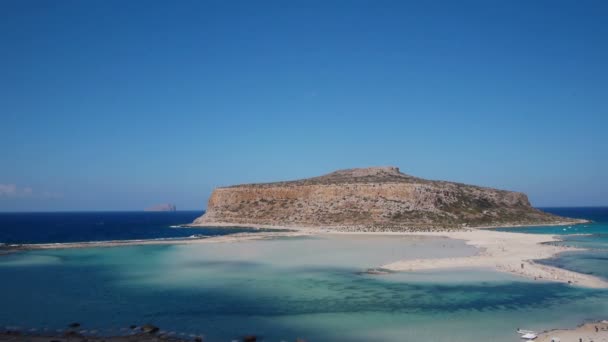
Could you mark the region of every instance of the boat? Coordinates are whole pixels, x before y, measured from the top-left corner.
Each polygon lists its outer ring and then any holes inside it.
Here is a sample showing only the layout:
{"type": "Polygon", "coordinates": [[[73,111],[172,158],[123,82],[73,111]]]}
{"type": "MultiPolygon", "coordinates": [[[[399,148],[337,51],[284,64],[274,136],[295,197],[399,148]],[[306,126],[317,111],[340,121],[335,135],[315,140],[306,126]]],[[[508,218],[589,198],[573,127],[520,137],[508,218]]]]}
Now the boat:
{"type": "Polygon", "coordinates": [[[517,333],[519,333],[520,334],[522,339],[529,340],[533,340],[537,338],[537,333],[533,331],[529,330],[521,329],[517,329],[517,333]]]}
{"type": "Polygon", "coordinates": [[[522,334],[520,335],[529,334],[535,334],[535,331],[530,330],[518,329],[517,328],[517,333],[522,334]]]}

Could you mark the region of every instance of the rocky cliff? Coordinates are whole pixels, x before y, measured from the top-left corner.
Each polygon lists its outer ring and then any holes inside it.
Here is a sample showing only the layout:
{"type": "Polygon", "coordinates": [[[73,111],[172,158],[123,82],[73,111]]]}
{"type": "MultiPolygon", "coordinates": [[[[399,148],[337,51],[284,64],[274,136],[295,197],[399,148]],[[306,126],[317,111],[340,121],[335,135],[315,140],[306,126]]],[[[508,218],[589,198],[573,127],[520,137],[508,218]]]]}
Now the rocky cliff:
{"type": "Polygon", "coordinates": [[[557,223],[566,219],[532,208],[526,194],[451,182],[426,180],[401,173],[397,167],[376,167],[368,168],[341,170],[323,176],[295,181],[231,186],[215,189],[210,197],[206,213],[195,221],[193,225],[244,224],[256,225],[359,228],[367,230],[397,230],[507,225],[557,223]]]}

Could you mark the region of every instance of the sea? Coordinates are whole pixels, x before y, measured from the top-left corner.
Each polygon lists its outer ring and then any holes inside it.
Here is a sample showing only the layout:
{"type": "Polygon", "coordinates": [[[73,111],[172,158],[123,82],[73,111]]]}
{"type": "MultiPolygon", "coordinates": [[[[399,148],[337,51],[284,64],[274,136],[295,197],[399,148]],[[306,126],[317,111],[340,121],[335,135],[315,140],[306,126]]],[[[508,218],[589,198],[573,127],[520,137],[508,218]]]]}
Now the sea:
{"type": "Polygon", "coordinates": [[[72,242],[153,239],[162,239],[215,236],[236,233],[250,232],[259,230],[244,228],[234,228],[230,230],[223,228],[186,228],[182,226],[191,223],[205,212],[197,211],[155,212],[125,212],[51,212],[29,213],[0,213],[0,243],[13,244],[59,243],[72,242]]]}
{"type": "MultiPolygon", "coordinates": [[[[281,238],[224,243],[177,245],[150,245],[25,251],[0,256],[0,326],[27,332],[62,331],[72,322],[79,322],[84,334],[131,334],[130,325],[155,324],[165,334],[186,339],[203,336],[205,341],[239,341],[246,335],[256,335],[260,341],[293,341],[299,338],[308,341],[520,341],[516,328],[538,330],[573,327],[587,321],[608,319],[608,291],[528,280],[488,269],[463,269],[369,275],[363,270],[391,261],[419,257],[454,257],[472,255],[476,250],[460,241],[447,239],[386,236],[326,236],[281,238]]],[[[201,212],[147,213],[34,213],[0,214],[0,242],[12,244],[171,238],[215,236],[235,232],[225,228],[194,229],[175,227],[191,222],[201,212]]],[[[608,279],[608,208],[542,208],[547,211],[564,216],[591,219],[592,223],[571,226],[508,228],[499,230],[561,235],[560,244],[583,247],[585,251],[564,253],[542,262],[608,279]]]]}

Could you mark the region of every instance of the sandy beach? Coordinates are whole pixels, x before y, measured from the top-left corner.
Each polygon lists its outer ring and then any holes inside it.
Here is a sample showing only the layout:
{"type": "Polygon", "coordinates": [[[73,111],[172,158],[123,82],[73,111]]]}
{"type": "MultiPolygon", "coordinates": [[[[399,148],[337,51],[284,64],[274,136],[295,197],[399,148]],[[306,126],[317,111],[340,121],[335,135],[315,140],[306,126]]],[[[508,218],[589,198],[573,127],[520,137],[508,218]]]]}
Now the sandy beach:
{"type": "Polygon", "coordinates": [[[117,240],[101,241],[79,242],[57,243],[29,244],[8,244],[0,247],[0,255],[18,251],[31,250],[58,249],[81,248],[93,248],[130,246],[137,245],[172,245],[177,244],[181,245],[192,244],[219,243],[224,243],[280,237],[287,237],[308,235],[308,233],[301,231],[293,231],[271,232],[266,231],[257,233],[241,233],[203,238],[173,238],[155,239],[133,240],[117,240]]]}
{"type": "MultiPolygon", "coordinates": [[[[483,226],[471,228],[449,229],[431,228],[410,232],[378,232],[355,227],[333,227],[325,228],[303,227],[280,227],[284,229],[291,229],[308,234],[354,234],[424,236],[444,237],[461,240],[472,246],[478,248],[479,252],[476,256],[457,258],[421,259],[395,261],[378,267],[393,271],[413,271],[464,268],[489,268],[534,280],[558,282],[592,288],[608,288],[608,281],[592,276],[536,263],[535,260],[550,258],[561,252],[581,250],[573,248],[553,245],[547,243],[559,241],[557,237],[549,235],[503,232],[492,230],[495,226],[483,226]]],[[[546,224],[540,224],[535,226],[556,226],[588,223],[588,220],[578,219],[546,224]]],[[[236,226],[240,227],[245,225],[218,223],[212,225],[225,227],[236,226]]],[[[505,225],[499,227],[529,227],[534,225],[505,225]]],[[[252,225],[257,228],[278,228],[272,226],[264,225],[252,225]]]]}
{"type": "Polygon", "coordinates": [[[574,329],[558,330],[553,330],[545,332],[539,335],[535,341],[540,342],[577,342],[581,341],[586,342],[604,342],[608,341],[608,321],[603,321],[601,322],[587,323],[574,329]]]}
{"type": "Polygon", "coordinates": [[[547,242],[559,241],[556,237],[548,235],[541,235],[493,231],[489,230],[475,230],[466,232],[426,233],[417,233],[417,235],[430,236],[444,236],[450,238],[464,240],[468,244],[478,248],[480,252],[475,256],[459,258],[433,259],[423,259],[398,261],[381,266],[392,271],[412,271],[436,269],[465,268],[478,267],[493,268],[499,271],[507,272],[530,279],[541,281],[552,281],[593,288],[608,288],[608,282],[600,278],[563,269],[540,264],[534,261],[549,258],[559,253],[567,251],[574,251],[578,249],[547,244],[547,242]]]}
{"type": "MultiPolygon", "coordinates": [[[[351,227],[313,228],[283,227],[281,228],[292,229],[308,234],[354,234],[424,236],[444,237],[461,240],[479,249],[478,254],[470,257],[452,258],[401,260],[378,266],[381,268],[393,271],[413,271],[464,268],[489,268],[538,281],[546,281],[557,282],[592,288],[608,288],[608,281],[597,277],[536,263],[535,260],[551,258],[561,252],[581,250],[575,248],[551,245],[547,243],[559,241],[557,237],[549,235],[503,232],[492,230],[493,226],[483,226],[485,227],[467,228],[456,230],[428,229],[423,231],[407,232],[375,232],[365,231],[351,227]]],[[[556,223],[551,225],[569,225],[587,223],[587,220],[574,220],[556,223]]],[[[273,228],[269,226],[256,226],[260,228],[273,228]]],[[[225,226],[236,226],[233,224],[225,224],[225,226]]],[[[519,225],[514,225],[510,227],[522,227],[519,225]]]]}

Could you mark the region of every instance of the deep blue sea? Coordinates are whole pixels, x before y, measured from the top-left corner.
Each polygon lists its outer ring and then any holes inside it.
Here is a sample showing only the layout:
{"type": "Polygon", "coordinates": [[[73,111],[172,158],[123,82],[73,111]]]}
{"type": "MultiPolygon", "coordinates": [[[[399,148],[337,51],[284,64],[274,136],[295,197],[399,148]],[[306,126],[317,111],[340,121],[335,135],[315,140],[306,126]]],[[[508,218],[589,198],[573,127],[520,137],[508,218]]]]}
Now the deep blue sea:
{"type": "MultiPolygon", "coordinates": [[[[186,338],[202,334],[206,341],[231,341],[252,333],[264,341],[292,341],[299,337],[309,341],[420,341],[453,342],[486,341],[503,342],[518,341],[517,328],[537,330],[574,327],[584,321],[608,319],[608,291],[534,281],[491,270],[470,269],[424,272],[409,272],[381,275],[362,275],[360,271],[368,267],[427,253],[440,257],[470,255],[472,248],[457,240],[422,240],[410,237],[319,236],[314,237],[181,245],[152,245],[27,251],[0,256],[0,326],[20,327],[24,330],[35,329],[61,330],[74,321],[81,323],[85,333],[129,334],[128,325],[150,323],[159,326],[164,333],[186,338]]],[[[193,231],[169,227],[190,222],[201,213],[195,212],[171,213],[92,213],[0,214],[0,240],[15,242],[56,242],[190,236],[193,231]]],[[[533,234],[561,234],[565,244],[588,247],[586,251],[562,254],[546,263],[608,278],[608,208],[550,208],[545,210],[562,215],[592,219],[594,223],[571,226],[504,229],[533,234]]],[[[213,234],[210,228],[201,234],[213,234]]]]}
{"type": "Polygon", "coordinates": [[[204,212],[199,211],[152,212],[56,212],[34,213],[0,213],[0,243],[12,244],[33,243],[51,243],[97,241],[147,239],[172,238],[182,238],[194,235],[199,236],[213,236],[241,232],[248,232],[256,230],[244,228],[235,228],[228,230],[224,228],[178,228],[179,225],[191,223],[204,212]]]}

